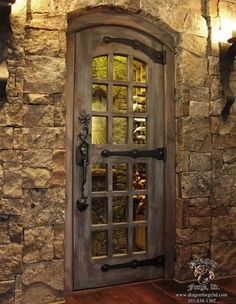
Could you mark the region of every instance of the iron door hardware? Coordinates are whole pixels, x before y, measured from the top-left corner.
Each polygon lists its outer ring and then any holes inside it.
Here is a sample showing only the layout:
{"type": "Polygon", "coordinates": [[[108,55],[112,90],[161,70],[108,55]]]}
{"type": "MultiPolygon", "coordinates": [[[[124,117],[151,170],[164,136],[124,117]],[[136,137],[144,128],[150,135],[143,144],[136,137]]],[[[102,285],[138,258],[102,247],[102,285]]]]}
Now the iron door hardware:
{"type": "Polygon", "coordinates": [[[136,269],[138,267],[151,266],[160,267],[164,267],[165,259],[164,255],[160,255],[153,258],[144,260],[137,260],[135,259],[130,262],[117,264],[112,265],[108,264],[105,264],[101,266],[101,271],[106,272],[113,269],[130,268],[136,269]]]}
{"type": "Polygon", "coordinates": [[[107,158],[111,156],[125,156],[133,158],[143,157],[147,157],[154,158],[158,160],[165,160],[165,148],[161,147],[163,148],[158,148],[150,150],[137,150],[137,149],[126,151],[116,151],[104,150],[100,153],[103,158],[107,158]]]}
{"type": "Polygon", "coordinates": [[[104,36],[106,37],[103,37],[103,42],[108,44],[113,42],[123,44],[130,46],[134,49],[140,50],[140,51],[144,53],[151,59],[156,63],[165,64],[166,64],[166,55],[165,51],[158,51],[151,47],[137,40],[133,40],[126,38],[113,38],[108,36],[104,36]]]}
{"type": "Polygon", "coordinates": [[[88,141],[89,133],[89,124],[90,116],[84,111],[82,111],[79,117],[79,120],[81,124],[82,128],[82,130],[78,136],[80,140],[80,144],[76,147],[76,164],[82,168],[82,180],[80,192],[81,192],[81,196],[76,200],[78,211],[82,212],[86,210],[88,206],[87,201],[87,197],[85,194],[85,187],[87,180],[87,168],[89,164],[89,145],[88,141]]]}

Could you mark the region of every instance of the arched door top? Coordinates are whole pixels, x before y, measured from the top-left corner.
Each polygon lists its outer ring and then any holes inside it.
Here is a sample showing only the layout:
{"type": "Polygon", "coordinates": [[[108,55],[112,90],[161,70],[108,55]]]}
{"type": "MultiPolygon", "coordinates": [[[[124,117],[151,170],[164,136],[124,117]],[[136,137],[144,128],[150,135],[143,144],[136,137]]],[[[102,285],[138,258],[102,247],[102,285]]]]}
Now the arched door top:
{"type": "Polygon", "coordinates": [[[100,26],[113,26],[111,25],[126,27],[143,33],[153,39],[161,43],[170,49],[174,53],[175,44],[174,31],[168,30],[164,28],[163,23],[159,23],[155,21],[151,21],[146,18],[141,16],[135,15],[124,10],[113,7],[99,7],[88,10],[88,9],[77,10],[73,12],[68,13],[68,34],[79,31],[85,29],[100,26]]]}

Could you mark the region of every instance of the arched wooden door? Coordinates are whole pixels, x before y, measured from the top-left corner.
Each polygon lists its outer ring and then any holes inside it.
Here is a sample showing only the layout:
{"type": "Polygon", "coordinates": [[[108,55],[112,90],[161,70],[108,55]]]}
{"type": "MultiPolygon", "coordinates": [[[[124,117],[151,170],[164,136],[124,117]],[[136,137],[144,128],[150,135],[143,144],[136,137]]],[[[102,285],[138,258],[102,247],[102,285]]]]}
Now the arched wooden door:
{"type": "Polygon", "coordinates": [[[164,264],[163,247],[163,172],[165,164],[163,106],[165,52],[159,42],[137,31],[121,26],[100,26],[77,32],[75,50],[74,142],[73,221],[74,255],[74,288],[78,290],[162,277],[164,264]]]}

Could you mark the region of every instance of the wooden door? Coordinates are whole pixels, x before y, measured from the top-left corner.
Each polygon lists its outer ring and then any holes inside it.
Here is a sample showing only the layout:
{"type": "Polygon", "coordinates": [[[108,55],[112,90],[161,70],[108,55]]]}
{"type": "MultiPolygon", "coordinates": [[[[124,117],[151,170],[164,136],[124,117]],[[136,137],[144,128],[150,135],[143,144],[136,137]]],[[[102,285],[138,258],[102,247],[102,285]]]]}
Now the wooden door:
{"type": "Polygon", "coordinates": [[[74,288],[77,290],[117,284],[161,277],[163,273],[163,174],[164,161],[160,159],[164,150],[154,150],[163,147],[164,134],[163,125],[163,92],[164,88],[163,73],[164,55],[162,46],[159,42],[136,31],[120,26],[102,26],[80,31],[76,35],[74,130],[74,224],[74,288]]]}

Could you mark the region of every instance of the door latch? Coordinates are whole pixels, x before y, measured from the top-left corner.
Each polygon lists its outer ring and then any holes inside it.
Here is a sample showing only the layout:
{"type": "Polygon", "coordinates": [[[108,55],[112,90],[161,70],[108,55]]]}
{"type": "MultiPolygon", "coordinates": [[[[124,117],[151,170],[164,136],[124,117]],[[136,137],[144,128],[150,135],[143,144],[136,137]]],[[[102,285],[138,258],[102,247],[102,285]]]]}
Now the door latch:
{"type": "Polygon", "coordinates": [[[82,179],[80,193],[80,198],[77,199],[76,204],[77,202],[77,207],[80,212],[82,212],[86,210],[88,206],[87,201],[87,197],[85,194],[85,187],[87,180],[87,170],[89,163],[89,145],[88,141],[89,137],[89,123],[90,117],[85,111],[82,111],[79,117],[79,120],[81,124],[81,131],[78,137],[80,141],[80,143],[76,148],[76,164],[80,167],[82,168],[82,179]]]}
{"type": "Polygon", "coordinates": [[[155,148],[157,149],[147,150],[137,150],[137,149],[125,151],[116,151],[104,150],[100,153],[103,158],[107,158],[111,156],[124,156],[133,158],[144,157],[154,158],[158,160],[165,160],[165,148],[155,148]]]}

